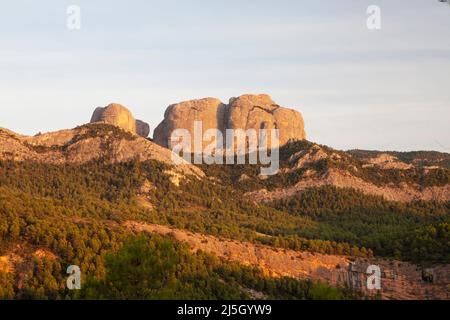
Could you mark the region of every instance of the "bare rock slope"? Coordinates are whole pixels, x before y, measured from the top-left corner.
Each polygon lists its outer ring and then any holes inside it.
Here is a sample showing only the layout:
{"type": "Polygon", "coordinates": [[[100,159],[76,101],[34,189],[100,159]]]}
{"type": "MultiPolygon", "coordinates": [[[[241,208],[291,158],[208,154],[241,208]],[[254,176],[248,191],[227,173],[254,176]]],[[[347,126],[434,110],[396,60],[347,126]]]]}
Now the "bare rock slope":
{"type": "Polygon", "coordinates": [[[134,135],[115,126],[103,123],[93,123],[77,127],[73,129],[64,130],[31,136],[25,136],[17,134],[9,130],[0,128],[0,159],[18,161],[24,161],[28,160],[53,164],[62,164],[66,163],[77,164],[82,164],[93,160],[100,159],[113,163],[129,161],[135,159],[142,161],[149,160],[156,160],[170,165],[174,164],[174,156],[180,164],[174,167],[174,171],[184,175],[204,176],[203,172],[196,167],[181,160],[169,150],[158,145],[142,137],[134,135]]]}
{"type": "Polygon", "coordinates": [[[189,244],[193,251],[202,251],[215,254],[219,257],[240,262],[245,265],[254,266],[263,270],[268,276],[277,277],[286,276],[325,282],[334,285],[350,287],[356,290],[364,292],[368,295],[374,295],[376,291],[367,290],[367,275],[366,270],[369,265],[375,265],[380,266],[382,273],[380,294],[383,299],[449,299],[450,292],[447,286],[450,280],[450,265],[438,265],[429,270],[417,265],[406,262],[375,258],[362,258],[339,255],[329,255],[304,251],[282,250],[276,248],[201,234],[154,224],[146,224],[132,221],[128,221],[124,225],[135,232],[146,232],[162,234],[170,234],[178,240],[189,244]],[[425,271],[433,272],[433,283],[424,281],[423,275],[425,271]]]}
{"type": "Polygon", "coordinates": [[[450,185],[440,186],[431,186],[423,187],[417,184],[411,185],[405,183],[398,185],[385,185],[379,186],[352,175],[349,171],[332,169],[322,174],[316,174],[310,171],[300,178],[295,185],[285,187],[272,190],[262,189],[246,193],[247,198],[257,202],[270,202],[291,197],[301,193],[309,189],[327,186],[333,186],[339,188],[348,188],[358,190],[365,194],[381,196],[388,201],[408,202],[420,200],[427,201],[450,201],[450,185]]]}
{"type": "MultiPolygon", "coordinates": [[[[246,195],[250,200],[258,202],[270,202],[295,196],[309,189],[330,186],[338,188],[348,188],[358,190],[365,194],[381,196],[388,201],[410,202],[418,200],[429,201],[450,201],[449,169],[439,167],[433,168],[409,164],[401,161],[394,156],[381,154],[374,157],[361,160],[355,159],[351,153],[335,150],[327,147],[304,141],[306,147],[289,151],[282,161],[282,167],[276,177],[265,177],[274,182],[282,176],[292,176],[290,183],[281,185],[269,189],[265,186],[251,190],[246,195]]],[[[257,181],[259,177],[252,177],[257,181]]]]}

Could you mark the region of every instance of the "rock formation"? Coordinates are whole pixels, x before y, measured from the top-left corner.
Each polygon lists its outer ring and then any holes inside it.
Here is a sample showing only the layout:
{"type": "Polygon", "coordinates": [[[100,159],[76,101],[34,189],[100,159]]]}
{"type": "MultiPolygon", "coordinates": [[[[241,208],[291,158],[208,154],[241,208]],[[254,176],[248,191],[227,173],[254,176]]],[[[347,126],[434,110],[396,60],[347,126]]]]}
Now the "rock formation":
{"type": "MultiPolygon", "coordinates": [[[[235,98],[231,98],[228,104],[224,104],[220,100],[213,98],[206,98],[197,100],[193,100],[174,104],[168,107],[165,113],[164,119],[155,130],[154,137],[154,141],[160,145],[165,147],[169,147],[169,140],[172,133],[175,129],[187,129],[193,137],[194,127],[194,121],[202,121],[202,126],[203,132],[211,128],[220,130],[225,138],[225,129],[254,129],[258,131],[261,129],[279,129],[280,137],[280,145],[283,145],[290,140],[300,140],[305,139],[304,122],[301,113],[294,110],[281,107],[274,102],[268,95],[262,94],[260,95],[245,95],[235,98]]],[[[205,141],[203,145],[207,145],[211,142],[205,141]]]]}
{"type": "Polygon", "coordinates": [[[70,129],[46,133],[34,136],[23,136],[6,129],[0,128],[0,160],[27,161],[40,162],[59,165],[69,163],[79,165],[95,160],[102,159],[106,162],[113,163],[125,162],[136,159],[141,161],[154,160],[173,166],[175,160],[181,164],[174,167],[174,172],[183,175],[192,175],[203,178],[204,173],[198,168],[179,159],[169,150],[139,136],[117,129],[113,124],[93,123],[70,129]]]}
{"type": "Polygon", "coordinates": [[[136,134],[143,137],[148,137],[148,136],[150,132],[150,128],[149,124],[145,122],[140,120],[136,120],[135,124],[136,128],[136,134]]]}
{"type": "Polygon", "coordinates": [[[303,118],[300,112],[294,110],[281,107],[274,102],[268,95],[263,94],[261,95],[244,95],[237,98],[230,99],[229,108],[229,115],[227,121],[227,128],[238,129],[238,128],[247,129],[279,129],[280,137],[280,145],[284,145],[291,140],[302,140],[306,138],[303,118]]]}
{"type": "Polygon", "coordinates": [[[139,135],[143,137],[147,137],[149,135],[150,129],[148,124],[140,120],[135,120],[131,112],[125,107],[119,104],[113,103],[105,107],[97,107],[94,112],[91,118],[91,123],[100,122],[111,124],[119,127],[125,130],[139,135]]]}
{"type": "Polygon", "coordinates": [[[362,258],[343,255],[334,255],[303,251],[296,251],[288,249],[280,250],[276,248],[252,243],[230,240],[160,225],[143,223],[131,221],[127,221],[123,224],[134,232],[148,232],[152,234],[170,235],[179,241],[188,244],[192,251],[202,251],[230,261],[244,262],[260,269],[267,275],[278,277],[287,276],[299,279],[311,279],[336,286],[352,288],[357,291],[361,291],[372,297],[378,292],[383,299],[449,299],[447,286],[450,280],[450,264],[436,266],[430,270],[434,279],[431,283],[423,280],[423,273],[426,269],[421,266],[406,262],[391,259],[369,258],[362,258]],[[369,290],[366,285],[368,276],[366,272],[369,265],[377,265],[382,269],[381,290],[369,290]]]}

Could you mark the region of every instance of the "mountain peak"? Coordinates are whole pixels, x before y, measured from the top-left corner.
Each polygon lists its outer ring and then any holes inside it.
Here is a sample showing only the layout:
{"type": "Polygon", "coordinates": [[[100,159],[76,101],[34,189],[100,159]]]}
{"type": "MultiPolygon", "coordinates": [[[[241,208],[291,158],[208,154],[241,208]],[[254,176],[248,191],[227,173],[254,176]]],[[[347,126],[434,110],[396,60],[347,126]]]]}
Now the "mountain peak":
{"type": "Polygon", "coordinates": [[[125,130],[139,135],[145,138],[149,135],[150,129],[149,125],[143,121],[135,119],[132,114],[130,110],[126,107],[120,104],[116,103],[112,103],[105,107],[97,107],[94,111],[90,123],[102,122],[114,125],[119,127],[125,130]]]}
{"type": "Polygon", "coordinates": [[[242,130],[254,129],[258,131],[263,128],[268,130],[273,129],[279,129],[280,138],[280,145],[283,145],[292,140],[304,140],[306,136],[304,128],[304,121],[301,113],[295,110],[282,107],[275,103],[269,95],[265,94],[246,94],[238,97],[233,97],[229,99],[229,103],[225,104],[215,98],[205,98],[181,102],[169,106],[165,113],[164,120],[156,127],[154,135],[154,141],[162,146],[167,147],[172,133],[175,129],[187,129],[192,134],[194,131],[194,121],[201,121],[203,126],[203,130],[214,129],[218,129],[224,134],[226,129],[244,129],[242,130]]]}

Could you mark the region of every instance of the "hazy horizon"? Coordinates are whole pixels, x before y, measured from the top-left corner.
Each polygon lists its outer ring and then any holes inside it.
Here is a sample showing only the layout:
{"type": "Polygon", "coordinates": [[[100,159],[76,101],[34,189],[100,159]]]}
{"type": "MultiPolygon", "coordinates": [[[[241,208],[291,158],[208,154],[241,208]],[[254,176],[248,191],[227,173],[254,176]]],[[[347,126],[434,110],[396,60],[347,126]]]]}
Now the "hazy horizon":
{"type": "Polygon", "coordinates": [[[136,118],[149,122],[152,131],[162,119],[167,105],[181,101],[206,97],[216,97],[227,103],[229,98],[247,93],[268,93],[279,105],[300,111],[304,118],[308,140],[340,149],[393,150],[399,151],[426,150],[450,152],[450,89],[450,6],[437,0],[365,1],[320,2],[304,1],[199,1],[181,4],[176,1],[136,1],[132,3],[78,0],[68,1],[45,0],[38,3],[30,0],[19,0],[3,5],[0,14],[0,120],[0,126],[27,135],[73,127],[88,122],[95,108],[115,102],[128,106],[136,118]],[[81,30],[69,31],[66,26],[66,10],[69,5],[78,5],[81,9],[81,30]],[[368,30],[366,9],[371,3],[381,7],[381,30],[368,30]]]}

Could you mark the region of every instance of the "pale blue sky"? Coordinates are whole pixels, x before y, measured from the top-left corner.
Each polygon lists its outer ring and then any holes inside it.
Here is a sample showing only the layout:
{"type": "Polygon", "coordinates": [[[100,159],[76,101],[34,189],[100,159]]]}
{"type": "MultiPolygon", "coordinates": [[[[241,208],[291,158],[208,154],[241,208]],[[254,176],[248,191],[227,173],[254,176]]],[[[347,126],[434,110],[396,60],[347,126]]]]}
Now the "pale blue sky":
{"type": "Polygon", "coordinates": [[[16,0],[1,4],[0,13],[0,126],[25,134],[68,128],[88,122],[94,108],[116,102],[127,105],[137,117],[151,123],[152,131],[162,119],[164,110],[169,104],[190,99],[211,96],[227,101],[229,97],[247,93],[269,93],[278,104],[300,110],[304,116],[309,140],[343,149],[357,148],[389,150],[436,150],[450,152],[450,5],[433,0],[275,1],[249,0],[245,1],[193,0],[178,1],[16,0]],[[382,30],[370,32],[366,27],[366,10],[369,4],[380,5],[382,12],[382,30]],[[66,8],[72,4],[81,6],[81,31],[69,31],[66,27],[66,8]]]}

